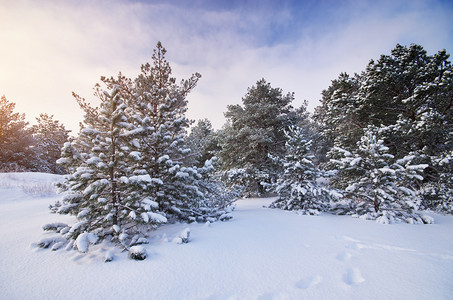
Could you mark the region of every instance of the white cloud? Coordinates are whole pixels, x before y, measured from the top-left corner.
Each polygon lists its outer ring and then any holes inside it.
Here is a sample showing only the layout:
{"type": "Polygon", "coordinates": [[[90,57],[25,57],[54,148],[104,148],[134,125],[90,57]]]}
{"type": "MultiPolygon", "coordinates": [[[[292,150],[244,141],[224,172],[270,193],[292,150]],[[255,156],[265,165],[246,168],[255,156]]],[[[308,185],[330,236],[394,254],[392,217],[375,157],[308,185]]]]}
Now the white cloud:
{"type": "Polygon", "coordinates": [[[113,75],[121,70],[125,72],[136,71],[144,57],[140,57],[146,46],[146,33],[134,19],[128,20],[137,8],[118,5],[109,10],[104,7],[91,7],[87,5],[76,7],[69,5],[60,6],[60,2],[17,2],[2,5],[0,12],[0,34],[2,42],[0,49],[0,64],[3,70],[0,76],[1,93],[6,95],[9,100],[15,102],[17,111],[24,112],[31,121],[42,112],[52,113],[71,129],[77,130],[78,122],[82,120],[82,114],[70,93],[74,91],[88,98],[92,96],[92,88],[101,75],[113,75]],[[122,9],[128,8],[131,13],[126,15],[122,9]]]}
{"type": "Polygon", "coordinates": [[[217,129],[224,123],[223,113],[227,105],[240,103],[248,88],[263,77],[275,87],[280,87],[285,92],[296,92],[296,107],[305,99],[310,100],[310,109],[315,106],[322,90],[343,71],[351,73],[363,71],[369,59],[388,53],[399,42],[405,44],[412,42],[421,44],[431,53],[442,48],[451,51],[452,39],[451,9],[441,5],[429,5],[425,2],[379,2],[365,6],[361,2],[347,1],[345,6],[316,11],[304,10],[304,15],[310,22],[297,19],[298,15],[288,7],[280,11],[275,11],[276,6],[267,4],[257,10],[243,9],[225,11],[167,4],[150,4],[103,0],[105,1],[42,1],[38,2],[22,1],[0,2],[0,36],[2,43],[0,50],[0,94],[17,103],[16,110],[25,113],[30,121],[42,111],[53,114],[71,129],[76,129],[83,115],[70,95],[72,90],[89,99],[93,99],[91,89],[101,75],[116,75],[119,70],[133,78],[139,71],[140,64],[150,60],[155,43],[160,40],[168,51],[167,56],[178,79],[189,77],[195,71],[203,75],[198,85],[189,97],[189,118],[209,118],[217,129]],[[290,28],[289,24],[302,27],[290,28]],[[281,38],[270,40],[281,34],[281,38]]]}

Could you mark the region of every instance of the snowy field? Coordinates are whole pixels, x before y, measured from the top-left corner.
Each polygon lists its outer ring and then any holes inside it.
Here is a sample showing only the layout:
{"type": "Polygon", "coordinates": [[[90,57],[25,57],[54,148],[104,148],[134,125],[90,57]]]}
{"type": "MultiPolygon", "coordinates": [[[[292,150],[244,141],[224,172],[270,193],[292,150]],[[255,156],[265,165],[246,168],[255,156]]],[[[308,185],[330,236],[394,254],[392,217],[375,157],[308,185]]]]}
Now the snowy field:
{"type": "Polygon", "coordinates": [[[104,263],[105,250],[99,245],[93,246],[88,254],[62,250],[54,252],[33,247],[32,243],[51,235],[42,231],[42,225],[52,222],[72,222],[72,217],[49,214],[48,206],[58,198],[51,185],[62,177],[54,175],[29,173],[17,174],[0,174],[0,299],[239,299],[453,299],[453,217],[434,215],[435,225],[415,225],[401,224],[385,225],[344,216],[301,216],[291,212],[262,208],[273,199],[250,199],[238,201],[233,220],[211,224],[176,224],[163,227],[151,234],[150,244],[146,245],[149,256],[145,261],[134,261],[127,258],[127,253],[116,252],[114,262],[104,263]],[[191,243],[179,245],[171,242],[187,226],[191,231],[191,243]]]}

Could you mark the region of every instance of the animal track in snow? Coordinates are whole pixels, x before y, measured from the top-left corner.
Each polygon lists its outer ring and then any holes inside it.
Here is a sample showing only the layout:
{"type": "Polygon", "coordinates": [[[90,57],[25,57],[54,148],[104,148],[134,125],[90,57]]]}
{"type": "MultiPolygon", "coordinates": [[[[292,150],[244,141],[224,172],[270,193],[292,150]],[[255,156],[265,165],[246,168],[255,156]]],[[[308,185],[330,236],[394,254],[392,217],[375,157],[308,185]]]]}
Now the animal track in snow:
{"type": "Polygon", "coordinates": [[[310,276],[304,279],[303,279],[296,283],[296,287],[300,288],[301,289],[307,289],[312,287],[322,282],[322,276],[318,275],[314,276],[310,276]]]}
{"type": "Polygon", "coordinates": [[[350,268],[344,276],[344,282],[349,285],[352,285],[364,282],[365,280],[362,276],[360,270],[357,268],[350,268]]]}

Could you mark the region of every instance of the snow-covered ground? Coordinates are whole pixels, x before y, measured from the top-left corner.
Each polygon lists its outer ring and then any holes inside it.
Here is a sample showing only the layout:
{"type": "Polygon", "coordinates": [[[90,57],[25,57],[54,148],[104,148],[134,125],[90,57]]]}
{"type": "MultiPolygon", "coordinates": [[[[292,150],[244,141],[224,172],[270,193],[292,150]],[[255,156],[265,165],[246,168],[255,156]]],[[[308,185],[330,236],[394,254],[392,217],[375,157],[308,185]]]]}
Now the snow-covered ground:
{"type": "Polygon", "coordinates": [[[250,199],[238,201],[233,220],[211,224],[175,224],[162,227],[151,234],[150,244],[145,246],[149,255],[145,261],[135,261],[127,258],[127,253],[115,253],[114,262],[104,263],[105,249],[96,244],[87,254],[63,250],[53,251],[31,247],[32,243],[53,234],[43,232],[40,226],[52,222],[72,222],[72,217],[49,214],[48,206],[59,197],[52,192],[52,183],[61,179],[58,175],[25,173],[21,174],[0,174],[0,299],[256,299],[453,299],[453,217],[433,215],[436,223],[432,225],[415,225],[401,224],[385,225],[344,216],[301,216],[292,212],[262,208],[273,199],[250,199]],[[177,244],[172,242],[187,226],[191,231],[191,241],[187,244],[177,244]]]}

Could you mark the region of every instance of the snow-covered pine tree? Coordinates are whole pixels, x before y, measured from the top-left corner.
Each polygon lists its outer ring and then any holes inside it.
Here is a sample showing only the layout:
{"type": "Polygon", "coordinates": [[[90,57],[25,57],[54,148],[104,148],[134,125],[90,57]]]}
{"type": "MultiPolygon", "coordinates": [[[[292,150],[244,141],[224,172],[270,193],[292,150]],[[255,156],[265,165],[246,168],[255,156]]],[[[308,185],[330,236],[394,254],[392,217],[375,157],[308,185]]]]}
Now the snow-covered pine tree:
{"type": "Polygon", "coordinates": [[[397,159],[416,154],[415,164],[426,164],[430,165],[423,171],[426,195],[424,207],[435,208],[431,204],[444,198],[445,192],[444,183],[446,178],[452,177],[445,165],[439,164],[453,148],[452,138],[453,134],[453,68],[446,50],[441,50],[433,55],[428,55],[421,45],[402,46],[398,44],[389,55],[381,55],[379,59],[370,61],[364,72],[352,78],[342,73],[323,94],[321,106],[316,109],[315,118],[319,123],[323,135],[331,144],[346,150],[354,150],[362,132],[370,125],[386,127],[386,133],[381,136],[392,155],[397,159]]]}
{"type": "Polygon", "coordinates": [[[192,127],[190,133],[187,138],[187,143],[191,150],[189,157],[185,160],[190,164],[192,164],[198,167],[203,167],[206,161],[210,160],[220,148],[217,140],[215,131],[213,130],[211,122],[207,119],[203,119],[198,121],[196,125],[192,127]]]}
{"type": "Polygon", "coordinates": [[[430,209],[444,213],[453,214],[453,151],[446,151],[441,155],[431,158],[435,165],[439,175],[439,179],[434,182],[427,182],[422,187],[423,194],[422,207],[426,209],[430,209]]]}
{"type": "Polygon", "coordinates": [[[331,196],[329,190],[317,181],[323,176],[323,172],[316,167],[313,162],[313,155],[310,154],[311,140],[306,139],[306,134],[300,127],[291,126],[284,132],[287,139],[285,146],[286,152],[285,156],[282,158],[271,156],[271,159],[282,167],[284,171],[275,184],[275,191],[280,197],[272,203],[270,207],[291,210],[296,210],[304,214],[318,214],[327,209],[328,203],[331,196]]]}
{"type": "Polygon", "coordinates": [[[218,171],[218,161],[217,157],[213,157],[206,161],[203,167],[197,168],[197,172],[201,175],[197,182],[197,187],[202,194],[203,192],[204,198],[198,205],[198,209],[193,211],[193,219],[199,222],[204,221],[202,222],[208,221],[212,222],[216,220],[226,221],[232,218],[231,212],[234,208],[233,204],[242,194],[242,190],[236,187],[230,188],[226,187],[220,178],[222,173],[218,171]]]}
{"type": "Polygon", "coordinates": [[[64,144],[68,139],[70,130],[66,130],[63,124],[58,121],[53,119],[53,115],[49,115],[44,113],[37,118],[37,124],[32,126],[33,135],[35,142],[33,149],[35,160],[33,164],[35,171],[59,174],[63,174],[67,171],[62,167],[55,162],[61,157],[61,150],[64,144]]]}
{"type": "Polygon", "coordinates": [[[134,173],[146,175],[152,178],[145,191],[146,196],[156,202],[170,220],[181,220],[190,221],[202,218],[206,206],[207,199],[199,187],[199,181],[202,177],[197,168],[185,165],[185,158],[190,152],[185,140],[186,132],[190,122],[186,117],[187,105],[186,96],[196,85],[201,75],[197,73],[193,75],[187,80],[182,80],[180,84],[176,84],[176,79],[171,77],[172,73],[171,67],[165,57],[166,51],[159,41],[152,57],[152,64],[144,64],[141,68],[141,72],[133,83],[133,93],[129,100],[129,105],[132,110],[130,121],[133,127],[128,133],[135,140],[134,147],[135,151],[139,152],[142,159],[133,165],[134,173]]]}
{"type": "Polygon", "coordinates": [[[337,179],[332,181],[333,185],[341,190],[345,198],[351,201],[347,206],[344,201],[332,205],[332,210],[341,213],[352,214],[367,219],[375,219],[383,223],[391,223],[401,221],[412,223],[429,223],[433,221],[428,217],[419,215],[413,211],[419,208],[420,201],[415,188],[417,182],[421,182],[423,178],[420,174],[428,165],[412,164],[417,155],[410,155],[398,160],[388,153],[389,149],[379,137],[382,131],[387,129],[369,126],[358,143],[358,148],[350,151],[337,147],[333,148],[330,155],[337,158],[331,159],[330,163],[336,166],[338,171],[337,179]]]}
{"type": "Polygon", "coordinates": [[[25,115],[20,113],[14,112],[15,107],[15,103],[8,101],[4,95],[0,99],[0,171],[6,172],[11,171],[21,171],[28,170],[32,159],[31,147],[33,140],[31,130],[27,126],[28,124],[25,120],[25,115]]]}
{"type": "Polygon", "coordinates": [[[57,230],[81,252],[87,252],[89,244],[95,243],[99,240],[109,238],[127,248],[131,243],[132,237],[145,233],[144,229],[154,225],[167,222],[165,216],[158,211],[158,204],[145,196],[144,191],[151,179],[147,174],[139,176],[131,173],[130,165],[141,159],[139,154],[131,149],[134,142],[127,133],[130,128],[125,112],[127,108],[119,92],[119,88],[115,87],[110,92],[101,90],[97,84],[95,94],[101,102],[95,118],[91,118],[92,114],[85,112],[84,128],[80,131],[80,139],[85,142],[80,152],[71,143],[66,143],[63,148],[62,158],[58,161],[70,172],[62,186],[66,193],[61,201],[50,207],[56,213],[76,215],[78,223],[57,230]]]}
{"type": "Polygon", "coordinates": [[[437,155],[444,150],[453,126],[453,107],[452,103],[453,77],[453,67],[448,60],[449,56],[444,49],[431,56],[426,53],[422,46],[414,44],[403,46],[399,44],[391,51],[391,55],[382,55],[377,61],[371,60],[364,73],[359,93],[359,107],[361,112],[363,125],[397,125],[391,136],[386,137],[386,142],[390,149],[391,153],[400,158],[414,151],[421,151],[428,155],[437,155]]]}
{"type": "Polygon", "coordinates": [[[285,137],[283,132],[288,126],[297,124],[300,120],[300,116],[293,108],[291,104],[294,99],[294,93],[283,94],[281,88],[274,88],[264,79],[260,79],[253,87],[249,88],[246,95],[242,100],[243,105],[229,105],[228,110],[225,114],[228,122],[220,136],[220,142],[222,149],[219,154],[224,170],[236,170],[235,175],[245,175],[241,180],[245,183],[245,188],[248,195],[259,195],[265,192],[260,182],[273,182],[281,170],[277,169],[268,155],[279,156],[284,156],[285,137]]]}
{"type": "Polygon", "coordinates": [[[330,145],[334,144],[338,147],[344,148],[355,147],[355,145],[360,138],[363,131],[363,121],[359,113],[359,91],[362,78],[359,75],[351,76],[346,73],[341,73],[337,79],[333,80],[328,89],[322,91],[321,105],[316,108],[313,118],[318,123],[324,137],[330,145]]]}
{"type": "MultiPolygon", "coordinates": [[[[70,173],[62,187],[67,193],[62,201],[50,207],[53,212],[76,215],[80,222],[73,226],[62,224],[47,224],[44,229],[58,231],[82,252],[87,251],[89,244],[108,237],[134,252],[132,246],[143,243],[143,236],[148,230],[168,221],[182,220],[187,221],[226,220],[230,217],[227,205],[231,204],[232,194],[223,193],[223,188],[211,175],[213,168],[211,164],[206,164],[203,168],[189,167],[183,164],[185,156],[191,151],[185,145],[185,131],[190,122],[185,116],[187,108],[186,96],[195,85],[200,75],[196,74],[177,85],[171,76],[171,69],[165,58],[166,51],[159,42],[153,56],[153,65],[148,64],[142,65],[142,72],[134,82],[120,73],[117,78],[100,77],[110,92],[102,92],[99,83],[96,87],[96,94],[101,101],[101,108],[94,108],[84,99],[74,94],[77,101],[85,113],[85,120],[78,138],[72,143],[66,143],[63,148],[62,157],[59,161],[70,173]]],[[[61,248],[61,239],[47,239],[38,245],[48,247],[54,243],[55,248],[61,248]]],[[[108,253],[105,261],[110,261],[113,257],[108,253]]]]}

